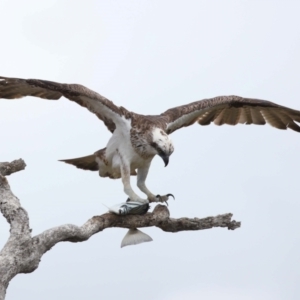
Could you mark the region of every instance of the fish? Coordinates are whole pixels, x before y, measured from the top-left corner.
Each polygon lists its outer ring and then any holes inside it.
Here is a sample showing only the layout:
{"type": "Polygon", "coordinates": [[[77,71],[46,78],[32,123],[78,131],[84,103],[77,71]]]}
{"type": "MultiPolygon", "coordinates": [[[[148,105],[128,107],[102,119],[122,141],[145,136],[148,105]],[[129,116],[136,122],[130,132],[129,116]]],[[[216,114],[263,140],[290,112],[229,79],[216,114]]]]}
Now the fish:
{"type": "MultiPolygon", "coordinates": [[[[123,215],[121,216],[130,215],[143,215],[147,213],[150,207],[149,203],[144,203],[133,201],[126,201],[128,202],[123,202],[110,207],[107,207],[110,213],[113,213],[117,215],[123,215]]],[[[141,231],[136,228],[130,228],[126,234],[121,242],[121,248],[125,247],[125,246],[141,244],[141,243],[153,241],[153,239],[148,235],[141,231]]]]}
{"type": "Polygon", "coordinates": [[[144,203],[132,201],[126,201],[128,202],[123,202],[115,205],[111,207],[108,207],[109,211],[110,212],[119,215],[141,215],[146,214],[150,207],[149,203],[144,203]]]}

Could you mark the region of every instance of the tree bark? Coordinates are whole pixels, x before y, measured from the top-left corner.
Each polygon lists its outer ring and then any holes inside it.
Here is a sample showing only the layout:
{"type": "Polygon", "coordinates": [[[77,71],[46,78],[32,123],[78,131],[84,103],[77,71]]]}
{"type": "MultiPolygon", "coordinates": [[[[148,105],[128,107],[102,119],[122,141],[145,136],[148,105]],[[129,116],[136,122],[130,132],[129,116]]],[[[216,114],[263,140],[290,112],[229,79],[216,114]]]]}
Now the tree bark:
{"type": "Polygon", "coordinates": [[[69,224],[59,226],[45,231],[38,235],[32,237],[29,225],[29,218],[26,210],[22,207],[18,198],[12,193],[8,182],[5,176],[9,175],[15,172],[25,169],[26,163],[21,159],[10,162],[0,163],[0,209],[2,214],[10,225],[10,236],[0,253],[0,300],[5,299],[6,291],[10,281],[19,273],[30,273],[37,269],[42,256],[54,246],[58,243],[63,241],[74,242],[80,242],[88,240],[91,236],[107,228],[113,227],[130,228],[150,227],[155,226],[167,232],[176,232],[180,231],[209,229],[215,227],[225,227],[230,230],[238,229],[242,224],[231,219],[233,214],[229,213],[201,219],[197,218],[184,218],[176,219],[170,218],[170,214],[168,208],[163,205],[157,205],[152,213],[148,213],[144,215],[133,215],[121,216],[110,213],[107,213],[100,216],[94,216],[81,226],[69,224]]]}

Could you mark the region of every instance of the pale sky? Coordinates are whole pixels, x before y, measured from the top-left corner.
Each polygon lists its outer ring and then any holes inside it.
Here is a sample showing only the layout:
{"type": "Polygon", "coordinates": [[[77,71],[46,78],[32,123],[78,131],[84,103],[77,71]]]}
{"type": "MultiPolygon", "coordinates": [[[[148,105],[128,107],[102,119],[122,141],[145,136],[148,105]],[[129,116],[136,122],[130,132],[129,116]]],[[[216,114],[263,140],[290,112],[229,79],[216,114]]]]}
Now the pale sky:
{"type": "MultiPolygon", "coordinates": [[[[195,125],[172,133],[175,150],[166,169],[160,158],[154,158],[147,182],[150,189],[156,194],[174,193],[176,200],[169,203],[171,217],[205,217],[231,212],[243,226],[237,230],[215,229],[195,232],[167,233],[155,228],[141,229],[153,238],[153,242],[129,247],[119,248],[126,229],[107,229],[83,243],[60,243],[46,254],[35,272],[15,277],[9,285],[7,300],[98,299],[166,300],[181,299],[204,299],[275,300],[300,298],[300,227],[299,172],[300,134],[291,130],[281,131],[268,126],[202,126],[195,125]]],[[[141,114],[158,114],[169,108],[205,98],[229,94],[268,100],[296,109],[300,109],[299,73],[300,67],[300,1],[77,1],[0,0],[1,25],[0,76],[38,78],[67,83],[80,83],[98,92],[118,105],[141,114]]],[[[14,101],[0,100],[0,162],[23,158],[27,164],[26,170],[8,177],[13,191],[29,214],[34,235],[52,227],[68,223],[81,225],[93,216],[106,213],[103,203],[109,206],[126,200],[121,181],[98,177],[96,172],[83,171],[56,160],[88,155],[106,146],[110,133],[99,119],[85,109],[65,99],[55,101],[28,98],[14,101]]],[[[0,217],[0,246],[7,241],[9,228],[5,219],[0,217]]]]}

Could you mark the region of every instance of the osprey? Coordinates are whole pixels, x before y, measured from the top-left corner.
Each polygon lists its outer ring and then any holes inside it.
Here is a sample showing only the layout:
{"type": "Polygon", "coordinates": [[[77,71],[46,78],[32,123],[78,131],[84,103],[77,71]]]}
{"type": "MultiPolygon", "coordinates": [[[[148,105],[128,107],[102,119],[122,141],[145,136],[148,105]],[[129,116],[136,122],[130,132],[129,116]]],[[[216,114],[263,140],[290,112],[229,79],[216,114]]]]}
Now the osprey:
{"type": "Polygon", "coordinates": [[[33,96],[51,100],[57,100],[63,96],[86,108],[102,120],[112,135],[105,148],[97,151],[93,154],[78,158],[62,160],[64,162],[86,170],[99,171],[100,177],[121,178],[125,193],[131,202],[138,202],[142,205],[151,202],[166,202],[172,194],[161,195],[150,191],[145,184],[151,162],[155,155],[159,155],[167,166],[174,147],[169,135],[178,129],[197,123],[201,125],[209,125],[212,121],[217,125],[227,124],[231,125],[242,124],[253,124],[262,125],[268,123],[272,126],[279,129],[285,129],[289,128],[300,133],[300,127],[295,122],[300,122],[300,111],[291,109],[268,101],[255,99],[244,98],[237,96],[222,96],[198,101],[169,109],[159,115],[143,115],[128,111],[126,108],[117,106],[112,102],[101,95],[81,85],[75,84],[64,84],[38,79],[24,79],[0,77],[0,98],[13,99],[29,96],[33,96]],[[129,178],[137,174],[137,186],[147,197],[140,197],[132,188],[129,178]]]}

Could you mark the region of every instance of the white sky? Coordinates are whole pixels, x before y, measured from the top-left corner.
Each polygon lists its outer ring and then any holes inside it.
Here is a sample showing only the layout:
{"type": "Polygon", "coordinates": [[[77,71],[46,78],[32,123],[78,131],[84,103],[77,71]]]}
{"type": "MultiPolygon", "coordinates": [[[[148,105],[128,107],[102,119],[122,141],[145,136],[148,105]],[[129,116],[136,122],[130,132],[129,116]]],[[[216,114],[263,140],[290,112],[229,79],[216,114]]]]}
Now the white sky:
{"type": "MultiPolygon", "coordinates": [[[[172,135],[176,150],[165,169],[160,158],[154,159],[147,184],[157,194],[174,193],[176,201],[170,201],[171,217],[203,217],[230,212],[234,213],[234,219],[242,221],[242,227],[234,232],[222,229],[172,234],[154,228],[142,229],[153,237],[154,242],[120,249],[120,241],[126,233],[126,229],[107,229],[81,244],[63,243],[56,246],[43,257],[38,269],[33,274],[19,275],[9,285],[7,299],[49,300],[54,299],[161,299],[264,299],[300,299],[299,168],[300,135],[290,130],[281,131],[268,126],[194,126],[178,131],[172,135]]],[[[299,110],[300,30],[300,1],[44,1],[0,0],[1,25],[0,71],[2,76],[48,79],[54,81],[83,84],[109,98],[117,104],[139,113],[158,114],[169,108],[204,98],[230,94],[269,100],[299,110]]],[[[33,234],[37,234],[48,228],[67,223],[82,225],[88,218],[107,212],[102,203],[112,205],[126,200],[121,182],[98,177],[97,173],[78,170],[57,160],[90,154],[106,145],[110,134],[104,125],[91,113],[68,100],[48,101],[27,98],[15,101],[0,100],[0,161],[9,161],[22,157],[27,163],[27,170],[9,177],[11,187],[29,213],[33,234]]],[[[8,223],[0,218],[0,244],[4,244],[8,236],[8,223]]]]}

